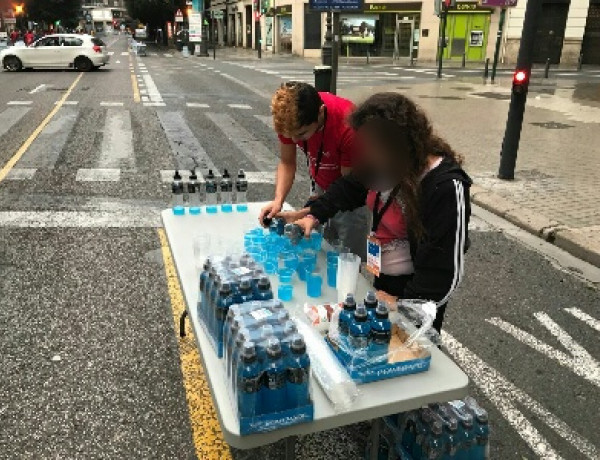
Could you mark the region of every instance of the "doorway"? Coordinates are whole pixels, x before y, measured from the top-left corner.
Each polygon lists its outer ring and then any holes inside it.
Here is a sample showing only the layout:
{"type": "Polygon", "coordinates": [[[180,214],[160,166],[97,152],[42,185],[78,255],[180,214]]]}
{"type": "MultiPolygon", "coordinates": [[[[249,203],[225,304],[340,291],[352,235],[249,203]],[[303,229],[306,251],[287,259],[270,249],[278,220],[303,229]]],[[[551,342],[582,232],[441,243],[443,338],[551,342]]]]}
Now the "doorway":
{"type": "Polygon", "coordinates": [[[252,22],[253,18],[252,11],[252,6],[250,5],[245,7],[246,25],[246,47],[248,48],[252,48],[252,22]]]}
{"type": "Polygon", "coordinates": [[[600,65],[600,0],[596,0],[596,2],[590,3],[588,12],[586,25],[582,45],[582,64],[600,65]]]}
{"type": "Polygon", "coordinates": [[[533,63],[545,63],[548,58],[551,64],[559,64],[562,50],[569,7],[569,1],[562,3],[543,3],[536,34],[533,55],[533,63]]]}
{"type": "Polygon", "coordinates": [[[394,39],[394,58],[396,59],[400,58],[411,57],[413,49],[414,25],[414,20],[397,19],[396,24],[396,29],[394,39]]]}

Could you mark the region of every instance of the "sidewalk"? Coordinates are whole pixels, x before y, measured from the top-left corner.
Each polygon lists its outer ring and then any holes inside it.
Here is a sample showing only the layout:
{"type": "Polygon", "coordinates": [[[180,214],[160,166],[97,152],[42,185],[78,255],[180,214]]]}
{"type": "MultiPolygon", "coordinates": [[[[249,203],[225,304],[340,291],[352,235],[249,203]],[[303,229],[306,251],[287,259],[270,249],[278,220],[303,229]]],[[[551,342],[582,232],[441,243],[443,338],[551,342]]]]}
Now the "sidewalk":
{"type": "MultiPolygon", "coordinates": [[[[596,91],[588,97],[578,97],[578,82],[557,90],[552,94],[530,91],[523,126],[514,182],[497,179],[501,148],[508,111],[510,96],[509,81],[497,85],[481,85],[481,79],[473,78],[412,85],[406,84],[345,89],[341,95],[358,102],[376,91],[401,91],[414,99],[428,112],[436,128],[466,159],[465,167],[474,180],[472,191],[473,202],[591,263],[600,267],[600,103],[600,92],[596,91]]],[[[600,88],[600,78],[595,88],[600,88]]]]}

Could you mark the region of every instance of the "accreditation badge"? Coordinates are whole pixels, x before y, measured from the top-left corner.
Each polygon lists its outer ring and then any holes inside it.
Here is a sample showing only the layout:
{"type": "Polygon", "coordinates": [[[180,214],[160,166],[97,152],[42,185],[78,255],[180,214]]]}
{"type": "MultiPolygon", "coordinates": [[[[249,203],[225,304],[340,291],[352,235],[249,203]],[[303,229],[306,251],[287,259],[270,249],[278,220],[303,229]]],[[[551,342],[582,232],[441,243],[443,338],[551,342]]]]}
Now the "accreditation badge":
{"type": "Polygon", "coordinates": [[[381,242],[375,237],[376,236],[372,234],[367,237],[367,257],[366,266],[367,270],[377,277],[380,275],[381,267],[382,253],[382,249],[381,242]]]}

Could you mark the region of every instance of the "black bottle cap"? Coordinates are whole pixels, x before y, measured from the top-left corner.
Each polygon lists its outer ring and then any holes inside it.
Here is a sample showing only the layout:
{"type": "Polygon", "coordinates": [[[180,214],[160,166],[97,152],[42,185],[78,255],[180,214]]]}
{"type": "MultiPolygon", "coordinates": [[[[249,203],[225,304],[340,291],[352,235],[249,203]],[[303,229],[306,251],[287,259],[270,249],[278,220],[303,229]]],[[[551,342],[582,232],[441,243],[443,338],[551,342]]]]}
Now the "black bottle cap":
{"type": "Polygon", "coordinates": [[[229,178],[230,176],[230,175],[227,169],[225,169],[224,168],[222,177],[225,178],[229,178]]]}
{"type": "Polygon", "coordinates": [[[346,310],[355,310],[356,308],[356,302],[353,295],[352,294],[348,294],[343,304],[343,309],[346,310]]]}
{"type": "Polygon", "coordinates": [[[215,177],[213,172],[212,169],[209,169],[208,171],[207,178],[211,179],[215,179],[213,178],[215,177]]]}
{"type": "Polygon", "coordinates": [[[243,169],[240,169],[238,173],[238,178],[244,178],[246,177],[245,173],[243,169]]]}
{"type": "Polygon", "coordinates": [[[356,307],[354,314],[354,316],[355,320],[359,322],[363,322],[367,321],[368,316],[366,307],[364,305],[360,305],[356,307]]]}
{"type": "Polygon", "coordinates": [[[376,308],[378,304],[378,301],[376,295],[374,291],[368,291],[365,297],[364,302],[365,306],[368,308],[376,308]]]}
{"type": "Polygon", "coordinates": [[[189,179],[192,180],[197,180],[197,176],[195,170],[196,169],[192,169],[191,171],[190,169],[190,174],[191,172],[189,179]]]}
{"type": "Polygon", "coordinates": [[[306,351],[306,347],[305,342],[301,335],[299,334],[295,334],[291,342],[291,349],[292,353],[297,354],[304,354],[306,351]]]}
{"type": "Polygon", "coordinates": [[[263,290],[267,290],[271,287],[269,279],[267,276],[261,276],[258,282],[258,285],[259,289],[263,290]]]}
{"type": "Polygon", "coordinates": [[[175,172],[173,178],[175,180],[181,180],[182,178],[178,170],[175,170],[175,172]]]}
{"type": "Polygon", "coordinates": [[[262,221],[265,226],[270,226],[273,221],[273,219],[268,217],[269,216],[264,216],[262,221]]]}

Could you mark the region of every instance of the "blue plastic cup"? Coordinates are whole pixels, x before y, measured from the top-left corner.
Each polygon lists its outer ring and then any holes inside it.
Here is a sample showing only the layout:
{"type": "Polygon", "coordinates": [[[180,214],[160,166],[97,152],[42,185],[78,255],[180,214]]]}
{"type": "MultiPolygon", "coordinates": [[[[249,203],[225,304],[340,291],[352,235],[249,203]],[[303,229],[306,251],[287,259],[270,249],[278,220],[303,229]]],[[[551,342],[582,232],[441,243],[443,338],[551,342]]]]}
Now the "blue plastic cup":
{"type": "Polygon", "coordinates": [[[191,206],[193,207],[189,207],[189,214],[192,215],[200,215],[201,213],[201,208],[197,206],[191,206]]]}
{"type": "Polygon", "coordinates": [[[311,248],[316,251],[322,250],[321,249],[323,237],[322,233],[317,232],[312,232],[310,235],[311,248]]]}
{"type": "Polygon", "coordinates": [[[248,211],[248,207],[247,204],[237,204],[236,206],[236,210],[239,212],[246,212],[248,211]]]}
{"type": "Polygon", "coordinates": [[[283,268],[278,271],[279,276],[279,279],[280,283],[291,283],[292,281],[293,274],[293,270],[288,268],[283,268]]]}
{"type": "Polygon", "coordinates": [[[278,266],[276,260],[275,262],[271,260],[267,260],[264,264],[264,268],[266,273],[269,274],[276,274],[277,272],[278,266]]]}
{"type": "Polygon", "coordinates": [[[173,209],[173,214],[176,215],[185,215],[185,208],[182,206],[175,206],[171,209],[173,209]]]}
{"type": "Polygon", "coordinates": [[[214,214],[218,213],[218,207],[215,205],[208,205],[210,206],[206,206],[206,213],[210,214],[214,214]]]}
{"type": "Polygon", "coordinates": [[[335,288],[337,285],[337,276],[338,260],[337,255],[333,258],[328,258],[327,263],[327,283],[329,287],[335,288]]]}
{"type": "Polygon", "coordinates": [[[278,296],[279,300],[285,301],[289,301],[292,299],[293,295],[293,286],[290,284],[281,284],[278,288],[278,296]]]}
{"type": "Polygon", "coordinates": [[[306,273],[307,287],[307,293],[308,297],[315,298],[319,298],[322,294],[322,276],[314,273],[306,273]]]}
{"type": "Polygon", "coordinates": [[[289,251],[285,251],[279,255],[279,259],[281,263],[282,268],[294,270],[298,267],[298,262],[299,264],[298,258],[295,253],[289,251]]]}
{"type": "Polygon", "coordinates": [[[221,207],[222,212],[229,213],[230,213],[233,211],[233,207],[232,204],[222,204],[221,207]]]}

